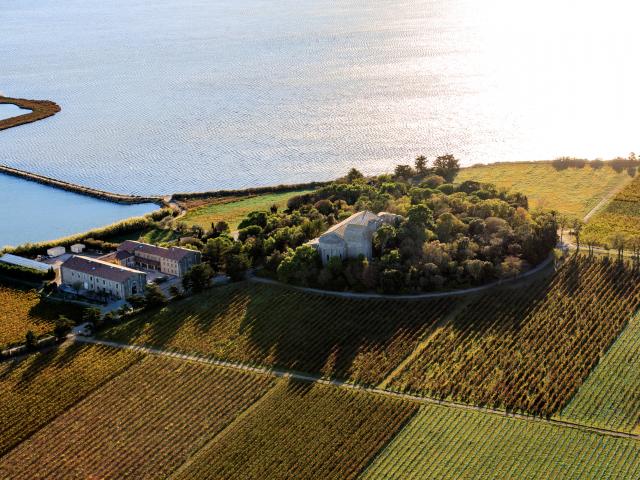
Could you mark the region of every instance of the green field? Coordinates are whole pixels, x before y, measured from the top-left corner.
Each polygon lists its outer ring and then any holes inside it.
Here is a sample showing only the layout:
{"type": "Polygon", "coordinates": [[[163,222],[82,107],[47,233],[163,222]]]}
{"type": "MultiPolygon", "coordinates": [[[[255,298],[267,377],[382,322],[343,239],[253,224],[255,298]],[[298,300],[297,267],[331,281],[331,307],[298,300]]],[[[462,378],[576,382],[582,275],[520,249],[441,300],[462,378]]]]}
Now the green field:
{"type": "MultiPolygon", "coordinates": [[[[573,256],[556,272],[550,267],[537,276],[470,295],[417,300],[340,298],[277,285],[246,281],[213,288],[136,316],[99,334],[102,339],[257,366],[285,369],[313,378],[336,379],[349,382],[301,381],[233,367],[101,346],[63,343],[59,348],[0,363],[0,479],[166,478],[170,480],[316,478],[327,479],[639,479],[640,469],[640,269],[610,260],[573,256]]],[[[594,215],[583,233],[606,239],[613,230],[640,237],[640,181],[607,167],[557,170],[549,163],[517,163],[462,169],[457,181],[472,179],[527,193],[532,209],[539,206],[581,218],[609,193],[622,187],[612,202],[594,215]]],[[[40,305],[36,292],[0,287],[0,343],[23,339],[27,328],[39,334],[50,331],[59,308],[40,305]]],[[[182,221],[209,229],[211,223],[224,218],[234,230],[248,212],[285,204],[298,191],[206,204],[194,202],[182,221]]],[[[133,236],[156,244],[176,239],[174,233],[156,228],[133,236]]]]}
{"type": "Polygon", "coordinates": [[[273,204],[277,205],[279,209],[286,208],[287,200],[293,196],[312,192],[312,190],[299,191],[259,195],[247,198],[224,203],[219,201],[211,204],[197,207],[189,210],[185,216],[179,219],[189,225],[198,225],[207,230],[211,228],[211,224],[223,220],[229,224],[231,231],[236,230],[239,223],[245,218],[247,214],[253,211],[268,211],[273,204]]]}
{"type": "Polygon", "coordinates": [[[173,479],[177,480],[217,478],[270,479],[315,478],[343,480],[355,478],[375,455],[411,417],[417,410],[416,404],[398,399],[321,385],[313,385],[283,380],[251,408],[248,414],[236,421],[222,434],[196,455],[173,479]]]}
{"type": "Polygon", "coordinates": [[[619,188],[632,178],[625,172],[618,173],[608,166],[596,170],[588,166],[581,168],[569,168],[557,171],[550,162],[520,162],[516,163],[501,163],[461,169],[455,182],[471,180],[494,184],[498,187],[521,192],[528,196],[530,209],[540,208],[552,209],[569,216],[582,218],[609,193],[619,188]]]}
{"type": "Polygon", "coordinates": [[[362,477],[366,479],[555,479],[640,479],[640,441],[631,439],[617,438],[534,421],[503,417],[475,411],[465,411],[442,406],[424,406],[408,425],[394,439],[375,460],[362,477]]]}
{"type": "Polygon", "coordinates": [[[284,287],[247,283],[241,283],[212,289],[203,293],[169,305],[159,312],[146,313],[126,324],[112,329],[103,334],[106,339],[191,353],[196,353],[233,361],[283,367],[332,377],[345,378],[367,384],[379,384],[415,347],[421,338],[437,324],[456,304],[456,300],[440,299],[419,301],[365,300],[334,298],[301,292],[284,287]]]}
{"type": "Polygon", "coordinates": [[[640,318],[635,316],[595,369],[570,403],[563,411],[559,418],[582,423],[591,424],[599,427],[620,430],[629,432],[635,430],[640,434],[640,318]]]}

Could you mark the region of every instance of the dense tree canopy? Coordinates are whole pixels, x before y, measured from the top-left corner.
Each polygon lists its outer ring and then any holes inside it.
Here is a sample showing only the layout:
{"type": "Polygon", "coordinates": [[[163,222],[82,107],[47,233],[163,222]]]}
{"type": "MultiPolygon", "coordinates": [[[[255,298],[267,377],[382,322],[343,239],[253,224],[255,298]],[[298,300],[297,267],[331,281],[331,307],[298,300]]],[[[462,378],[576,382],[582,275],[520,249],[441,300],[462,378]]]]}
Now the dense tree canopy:
{"type": "Polygon", "coordinates": [[[526,196],[473,181],[452,183],[459,168],[458,162],[451,154],[438,157],[431,166],[425,157],[417,157],[414,167],[400,164],[391,175],[367,177],[353,168],[346,177],[312,193],[292,197],[287,204],[287,209],[252,212],[241,222],[235,239],[225,228],[215,228],[202,237],[204,259],[214,271],[226,272],[234,279],[240,279],[250,266],[289,283],[339,290],[376,291],[391,293],[428,291],[444,288],[456,288],[480,284],[494,279],[511,277],[544,260],[556,244],[556,218],[552,213],[530,212],[526,196]],[[403,218],[394,225],[384,225],[373,237],[373,259],[333,259],[323,266],[315,249],[305,244],[334,224],[361,210],[394,212],[403,218]]]}

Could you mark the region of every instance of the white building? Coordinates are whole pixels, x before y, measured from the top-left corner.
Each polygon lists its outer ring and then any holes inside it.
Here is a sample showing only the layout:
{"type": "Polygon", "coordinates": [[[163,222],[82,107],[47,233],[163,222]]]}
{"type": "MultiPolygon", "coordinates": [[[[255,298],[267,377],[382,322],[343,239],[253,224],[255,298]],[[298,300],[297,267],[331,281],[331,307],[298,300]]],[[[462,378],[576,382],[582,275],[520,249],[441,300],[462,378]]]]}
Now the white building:
{"type": "Polygon", "coordinates": [[[385,212],[381,212],[377,215],[369,211],[360,211],[339,223],[333,226],[316,239],[308,243],[318,250],[324,265],[333,257],[337,257],[341,259],[356,258],[361,255],[371,260],[372,255],[372,243],[374,233],[384,224],[394,224],[403,218],[401,216],[385,212]]]}
{"type": "Polygon", "coordinates": [[[125,299],[133,295],[143,295],[146,282],[146,274],[133,269],[91,258],[73,255],[61,265],[61,275],[62,283],[73,287],[77,285],[86,290],[106,293],[121,299],[125,299]]]}
{"type": "Polygon", "coordinates": [[[57,257],[63,255],[66,251],[65,247],[63,246],[58,246],[47,249],[47,255],[50,257],[57,257]]]}
{"type": "Polygon", "coordinates": [[[71,245],[70,249],[72,253],[76,253],[78,254],[83,252],[85,248],[85,245],[80,243],[75,244],[71,245]]]}

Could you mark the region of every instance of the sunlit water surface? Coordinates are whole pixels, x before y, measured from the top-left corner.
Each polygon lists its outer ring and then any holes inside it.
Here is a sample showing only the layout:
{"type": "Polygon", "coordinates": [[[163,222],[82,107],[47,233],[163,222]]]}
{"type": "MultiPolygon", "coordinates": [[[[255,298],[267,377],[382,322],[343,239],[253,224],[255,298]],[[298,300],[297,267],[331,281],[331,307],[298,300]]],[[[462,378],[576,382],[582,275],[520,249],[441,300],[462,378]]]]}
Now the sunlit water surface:
{"type": "Polygon", "coordinates": [[[5,2],[0,10],[2,29],[0,91],[7,95],[54,100],[62,106],[62,112],[46,120],[0,133],[0,162],[93,187],[124,193],[151,194],[240,187],[333,178],[355,165],[366,173],[380,173],[421,153],[432,156],[450,151],[466,163],[551,158],[560,155],[610,157],[638,150],[637,120],[640,106],[636,2],[465,0],[347,0],[339,2],[324,0],[188,0],[73,0],[5,2]]]}
{"type": "Polygon", "coordinates": [[[4,206],[0,211],[0,248],[7,245],[18,245],[23,243],[50,240],[89,230],[133,216],[143,215],[159,208],[156,204],[121,205],[56,189],[36,183],[0,174],[0,205],[4,206]]]}

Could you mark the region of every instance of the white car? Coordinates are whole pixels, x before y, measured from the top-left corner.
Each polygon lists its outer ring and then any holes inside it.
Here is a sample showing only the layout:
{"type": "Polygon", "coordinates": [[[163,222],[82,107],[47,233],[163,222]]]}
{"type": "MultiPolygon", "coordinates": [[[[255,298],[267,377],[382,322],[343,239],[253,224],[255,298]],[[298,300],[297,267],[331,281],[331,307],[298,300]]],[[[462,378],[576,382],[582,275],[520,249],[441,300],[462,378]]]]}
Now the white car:
{"type": "Polygon", "coordinates": [[[79,336],[82,336],[89,337],[93,335],[93,330],[92,326],[88,323],[86,323],[79,326],[74,329],[74,333],[79,336]]]}

